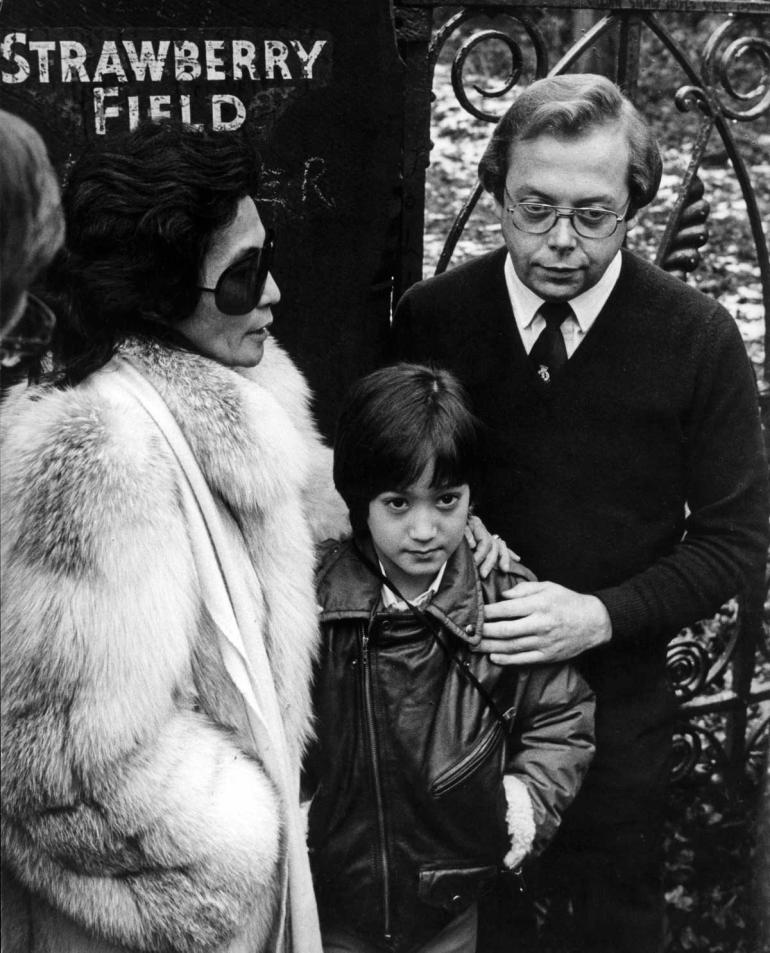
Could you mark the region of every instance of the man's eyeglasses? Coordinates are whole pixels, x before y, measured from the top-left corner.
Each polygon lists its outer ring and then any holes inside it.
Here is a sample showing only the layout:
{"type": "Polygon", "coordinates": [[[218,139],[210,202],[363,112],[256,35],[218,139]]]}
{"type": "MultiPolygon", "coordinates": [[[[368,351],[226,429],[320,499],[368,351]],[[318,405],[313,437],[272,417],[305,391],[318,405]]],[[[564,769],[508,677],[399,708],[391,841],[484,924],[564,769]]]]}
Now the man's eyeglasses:
{"type": "Polygon", "coordinates": [[[596,239],[607,238],[615,232],[619,223],[623,221],[629,205],[630,200],[620,214],[600,207],[582,207],[554,206],[549,204],[533,202],[517,202],[506,208],[515,227],[521,231],[531,234],[545,234],[553,228],[559,218],[569,218],[576,233],[582,237],[596,239]]]}
{"type": "Polygon", "coordinates": [[[247,314],[257,306],[262,296],[272,261],[272,257],[275,244],[275,233],[273,229],[267,229],[263,246],[250,252],[243,258],[231,265],[222,272],[214,288],[199,287],[200,291],[214,292],[217,307],[223,314],[235,316],[247,314]]]}

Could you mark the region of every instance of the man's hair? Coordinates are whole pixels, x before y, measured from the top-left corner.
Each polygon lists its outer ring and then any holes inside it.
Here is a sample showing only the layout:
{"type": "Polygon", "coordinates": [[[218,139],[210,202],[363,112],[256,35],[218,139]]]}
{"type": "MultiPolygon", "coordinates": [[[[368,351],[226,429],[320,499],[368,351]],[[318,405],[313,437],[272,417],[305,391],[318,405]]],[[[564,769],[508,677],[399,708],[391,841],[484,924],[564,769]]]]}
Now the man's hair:
{"type": "Polygon", "coordinates": [[[649,203],[656,193],[661,180],[662,164],[658,147],[649,124],[617,86],[605,77],[595,74],[568,74],[538,80],[525,90],[500,119],[479,163],[479,175],[483,188],[494,196],[500,204],[504,204],[504,193],[512,146],[515,142],[531,140],[545,134],[568,139],[578,138],[602,126],[620,122],[627,138],[630,155],[628,177],[630,200],[627,218],[649,203]]]}
{"type": "Polygon", "coordinates": [[[334,482],[350,511],[352,527],[356,535],[365,535],[369,503],[386,490],[403,490],[418,479],[428,464],[435,462],[431,486],[437,487],[468,483],[472,492],[479,475],[479,425],[469,408],[468,399],[459,381],[449,371],[431,366],[401,363],[374,372],[355,383],[348,393],[338,420],[334,448],[334,482]]]}
{"type": "Polygon", "coordinates": [[[75,383],[110,359],[118,343],[136,333],[162,340],[174,340],[173,325],[192,314],[200,297],[200,271],[215,234],[234,220],[240,199],[257,194],[261,162],[253,144],[243,132],[215,132],[172,121],[142,123],[136,128],[84,153],[71,170],[63,197],[67,226],[67,254],[57,277],[65,302],[54,351],[66,383],[75,383]]]}
{"type": "Polygon", "coordinates": [[[41,271],[48,265],[61,245],[64,237],[64,220],[60,203],[59,185],[41,137],[28,123],[16,115],[0,110],[0,317],[3,329],[18,310],[23,294],[41,271]]]}

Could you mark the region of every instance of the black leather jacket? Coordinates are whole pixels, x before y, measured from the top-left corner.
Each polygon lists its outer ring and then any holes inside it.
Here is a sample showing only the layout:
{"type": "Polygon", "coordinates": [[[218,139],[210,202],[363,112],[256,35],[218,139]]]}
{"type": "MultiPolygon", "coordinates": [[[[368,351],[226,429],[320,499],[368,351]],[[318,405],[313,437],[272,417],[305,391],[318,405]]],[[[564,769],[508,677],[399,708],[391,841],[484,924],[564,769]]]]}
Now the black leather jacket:
{"type": "Polygon", "coordinates": [[[440,589],[425,611],[441,624],[443,640],[457,659],[449,659],[435,637],[409,613],[378,611],[381,584],[349,543],[335,544],[325,555],[317,578],[323,640],[314,685],[318,738],[307,759],[307,780],[315,790],[309,817],[310,854],[322,927],[343,927],[390,951],[406,951],[425,942],[474,901],[483,885],[494,877],[509,846],[502,773],[513,772],[526,784],[536,823],[535,851],[542,848],[558,826],[561,813],[576,793],[593,752],[593,696],[571,666],[499,667],[469,648],[480,640],[484,604],[531,574],[522,567],[511,575],[496,574],[481,583],[469,548],[463,543],[448,563],[440,589]],[[471,670],[505,718],[500,721],[460,668],[471,670]]]}

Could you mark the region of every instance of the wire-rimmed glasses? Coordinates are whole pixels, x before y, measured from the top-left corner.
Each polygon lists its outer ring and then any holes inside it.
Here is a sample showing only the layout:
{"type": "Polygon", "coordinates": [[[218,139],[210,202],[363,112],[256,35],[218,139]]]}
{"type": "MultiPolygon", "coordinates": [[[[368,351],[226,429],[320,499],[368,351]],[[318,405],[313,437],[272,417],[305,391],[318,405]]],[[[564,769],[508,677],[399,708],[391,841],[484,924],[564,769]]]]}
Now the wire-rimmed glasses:
{"type": "MultiPolygon", "coordinates": [[[[569,218],[576,233],[582,237],[592,239],[608,238],[615,232],[620,222],[624,220],[630,200],[620,213],[600,207],[591,206],[581,207],[557,206],[545,203],[526,201],[515,202],[505,208],[510,215],[512,223],[518,230],[531,234],[545,234],[553,228],[560,217],[569,218]]],[[[506,192],[507,197],[511,199],[510,195],[506,192]]]]}

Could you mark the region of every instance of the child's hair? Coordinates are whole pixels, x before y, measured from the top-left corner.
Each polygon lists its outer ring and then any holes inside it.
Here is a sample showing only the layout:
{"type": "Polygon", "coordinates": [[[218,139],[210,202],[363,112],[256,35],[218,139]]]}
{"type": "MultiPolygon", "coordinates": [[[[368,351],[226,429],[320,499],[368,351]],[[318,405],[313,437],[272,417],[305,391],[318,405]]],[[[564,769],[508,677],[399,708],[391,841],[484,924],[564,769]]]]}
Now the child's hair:
{"type": "Polygon", "coordinates": [[[478,422],[469,409],[467,396],[461,384],[450,372],[434,366],[400,363],[374,372],[355,383],[348,393],[337,424],[334,451],[334,483],[349,508],[353,530],[356,535],[366,534],[369,502],[386,490],[402,490],[417,480],[430,462],[436,461],[431,486],[436,487],[468,483],[472,494],[478,478],[480,446],[478,422]]]}

